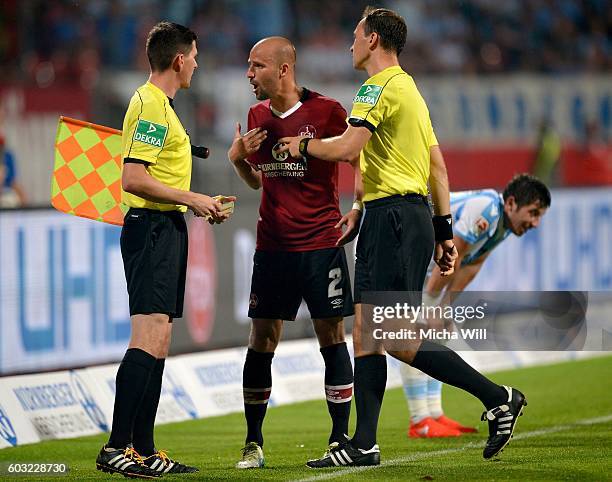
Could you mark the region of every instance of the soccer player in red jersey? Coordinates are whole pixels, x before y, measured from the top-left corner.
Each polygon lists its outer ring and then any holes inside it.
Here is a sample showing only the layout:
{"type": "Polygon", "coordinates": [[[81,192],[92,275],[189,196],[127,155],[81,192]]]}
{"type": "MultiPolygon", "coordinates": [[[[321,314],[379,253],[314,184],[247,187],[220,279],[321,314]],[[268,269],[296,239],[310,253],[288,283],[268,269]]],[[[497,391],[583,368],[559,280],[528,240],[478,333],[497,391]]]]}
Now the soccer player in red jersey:
{"type": "Polygon", "coordinates": [[[343,244],[355,237],[361,213],[360,195],[349,213],[344,217],[340,214],[338,191],[338,165],[312,157],[297,160],[277,152],[279,139],[286,136],[305,136],[319,138],[340,135],[346,128],[347,113],[337,101],[297,85],[295,77],[296,50],[289,40],[280,37],[262,39],[252,48],[248,61],[247,76],[260,103],[251,107],[248,114],[248,133],[241,135],[239,123],[228,156],[238,175],[253,189],[262,188],[248,317],[252,318],[250,339],[243,373],[243,388],[247,435],[241,460],[236,464],[236,468],[251,468],[264,466],[262,426],[272,385],[271,363],[282,332],[283,320],[294,320],[302,299],[306,301],[325,363],[325,389],[328,407],[333,426],[329,440],[330,448],[345,441],[348,425],[353,384],[352,366],[344,337],[343,318],[354,314],[348,269],[343,244]],[[347,228],[343,235],[341,226],[346,224],[347,228]]]}

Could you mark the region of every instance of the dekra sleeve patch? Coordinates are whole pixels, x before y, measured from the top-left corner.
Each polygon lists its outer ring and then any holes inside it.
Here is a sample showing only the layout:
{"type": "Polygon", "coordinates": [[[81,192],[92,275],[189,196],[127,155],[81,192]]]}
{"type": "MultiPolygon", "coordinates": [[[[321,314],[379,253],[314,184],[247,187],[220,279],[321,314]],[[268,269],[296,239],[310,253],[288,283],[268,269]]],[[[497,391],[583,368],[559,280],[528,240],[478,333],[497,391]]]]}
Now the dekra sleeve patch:
{"type": "Polygon", "coordinates": [[[163,125],[157,124],[143,119],[139,119],[134,135],[134,140],[159,148],[163,147],[167,133],[168,127],[163,125]]]}
{"type": "Polygon", "coordinates": [[[359,90],[355,97],[354,96],[353,103],[355,104],[359,103],[374,106],[377,102],[379,98],[382,91],[382,87],[377,85],[364,84],[359,90]]]}

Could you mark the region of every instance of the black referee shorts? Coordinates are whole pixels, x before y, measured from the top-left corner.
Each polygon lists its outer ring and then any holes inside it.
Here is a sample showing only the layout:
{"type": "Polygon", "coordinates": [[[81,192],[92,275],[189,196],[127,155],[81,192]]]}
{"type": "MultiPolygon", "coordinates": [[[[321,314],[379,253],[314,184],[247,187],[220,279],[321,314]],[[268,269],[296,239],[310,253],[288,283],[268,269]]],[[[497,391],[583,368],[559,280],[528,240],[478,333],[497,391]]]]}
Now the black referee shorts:
{"type": "Polygon", "coordinates": [[[359,235],[356,253],[354,303],[361,303],[364,291],[421,291],[432,255],[434,244],[434,233],[431,214],[426,197],[414,194],[408,194],[403,196],[395,195],[371,201],[365,203],[365,214],[359,235]]]}
{"type": "Polygon", "coordinates": [[[172,318],[182,317],[187,263],[188,243],[187,227],[182,213],[178,211],[161,211],[139,208],[130,208],[124,219],[120,242],[129,297],[130,315],[158,313],[168,314],[172,318]]]}

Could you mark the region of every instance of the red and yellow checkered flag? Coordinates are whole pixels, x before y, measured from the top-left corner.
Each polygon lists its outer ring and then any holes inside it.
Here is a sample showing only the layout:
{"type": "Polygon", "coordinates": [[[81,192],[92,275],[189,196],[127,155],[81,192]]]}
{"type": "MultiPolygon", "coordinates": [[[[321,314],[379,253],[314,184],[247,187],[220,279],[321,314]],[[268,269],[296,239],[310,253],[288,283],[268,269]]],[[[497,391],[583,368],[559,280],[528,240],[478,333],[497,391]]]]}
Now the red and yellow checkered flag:
{"type": "Polygon", "coordinates": [[[59,211],[95,220],[117,225],[123,225],[124,216],[128,208],[121,203],[121,131],[107,127],[61,116],[59,120],[55,145],[55,162],[51,190],[51,203],[59,211]]]}

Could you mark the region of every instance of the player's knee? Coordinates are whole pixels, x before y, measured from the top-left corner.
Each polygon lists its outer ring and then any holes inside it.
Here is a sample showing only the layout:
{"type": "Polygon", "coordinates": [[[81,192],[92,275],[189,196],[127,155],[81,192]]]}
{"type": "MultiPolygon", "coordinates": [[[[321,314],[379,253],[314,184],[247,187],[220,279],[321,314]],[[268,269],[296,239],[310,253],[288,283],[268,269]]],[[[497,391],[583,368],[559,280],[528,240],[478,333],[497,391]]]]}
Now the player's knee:
{"type": "Polygon", "coordinates": [[[279,342],[279,334],[274,330],[260,330],[254,329],[251,333],[250,339],[249,346],[256,351],[261,352],[273,352],[276,348],[279,342]]]}
{"type": "Polygon", "coordinates": [[[317,319],[313,320],[313,326],[318,340],[321,347],[329,346],[344,342],[344,325],[342,317],[337,318],[323,319],[317,319]]]}
{"type": "Polygon", "coordinates": [[[168,353],[170,341],[170,335],[172,326],[169,322],[169,316],[162,314],[152,314],[148,315],[136,315],[132,317],[132,326],[130,343],[130,347],[139,348],[158,358],[165,358],[168,353]]]}
{"type": "Polygon", "coordinates": [[[278,344],[278,341],[273,339],[267,338],[254,338],[252,337],[249,344],[249,347],[257,352],[265,353],[269,353],[274,352],[278,344]]]}

